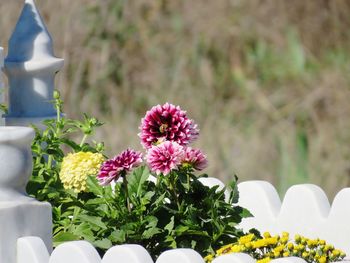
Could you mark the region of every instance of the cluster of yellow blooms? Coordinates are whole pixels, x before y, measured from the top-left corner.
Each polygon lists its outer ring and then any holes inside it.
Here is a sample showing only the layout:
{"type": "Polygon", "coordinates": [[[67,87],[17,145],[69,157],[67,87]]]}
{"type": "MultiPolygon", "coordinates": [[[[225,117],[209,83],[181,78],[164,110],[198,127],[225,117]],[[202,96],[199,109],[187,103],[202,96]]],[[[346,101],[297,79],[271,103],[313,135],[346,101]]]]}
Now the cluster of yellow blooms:
{"type": "Polygon", "coordinates": [[[99,171],[100,167],[104,160],[103,155],[99,153],[85,152],[79,152],[77,153],[71,153],[64,157],[62,162],[61,169],[59,176],[63,185],[65,189],[73,189],[77,193],[82,192],[87,190],[87,177],[90,175],[96,175],[99,171]]]}
{"type": "Polygon", "coordinates": [[[262,238],[257,237],[255,234],[250,234],[240,237],[238,241],[235,243],[224,246],[216,251],[216,253],[208,255],[205,259],[206,263],[210,263],[214,258],[224,254],[241,252],[248,254],[257,260],[257,263],[265,263],[277,258],[293,256],[303,258],[305,261],[315,263],[322,263],[338,261],[342,260],[345,256],[345,253],[328,244],[324,240],[316,239],[309,239],[296,234],[293,241],[289,239],[289,233],[283,231],[282,235],[271,236],[270,232],[265,232],[262,238]]]}

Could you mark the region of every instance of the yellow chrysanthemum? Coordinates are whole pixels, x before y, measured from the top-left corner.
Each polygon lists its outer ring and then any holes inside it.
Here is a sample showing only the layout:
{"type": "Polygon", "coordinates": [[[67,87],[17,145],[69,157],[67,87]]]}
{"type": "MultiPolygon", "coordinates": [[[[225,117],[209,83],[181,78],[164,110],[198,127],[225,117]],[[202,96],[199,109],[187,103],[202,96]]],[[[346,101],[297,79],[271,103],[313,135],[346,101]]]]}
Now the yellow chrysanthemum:
{"type": "Polygon", "coordinates": [[[87,186],[86,181],[88,176],[97,174],[104,159],[103,155],[99,153],[85,152],[80,152],[76,153],[70,153],[64,158],[61,166],[61,170],[59,176],[62,183],[65,189],[73,189],[77,193],[82,192],[87,190],[87,186]]]}

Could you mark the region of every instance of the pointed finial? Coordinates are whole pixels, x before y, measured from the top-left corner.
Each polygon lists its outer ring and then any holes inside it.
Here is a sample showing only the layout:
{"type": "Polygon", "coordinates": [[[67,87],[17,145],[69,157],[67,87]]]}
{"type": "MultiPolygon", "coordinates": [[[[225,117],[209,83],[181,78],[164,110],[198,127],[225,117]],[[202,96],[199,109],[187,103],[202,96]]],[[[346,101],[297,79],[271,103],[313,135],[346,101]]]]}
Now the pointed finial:
{"type": "Polygon", "coordinates": [[[23,62],[31,60],[38,60],[45,59],[50,57],[54,57],[53,50],[53,46],[51,37],[33,0],[25,0],[25,4],[20,16],[12,35],[9,41],[9,48],[8,55],[5,61],[12,62],[23,62]]]}

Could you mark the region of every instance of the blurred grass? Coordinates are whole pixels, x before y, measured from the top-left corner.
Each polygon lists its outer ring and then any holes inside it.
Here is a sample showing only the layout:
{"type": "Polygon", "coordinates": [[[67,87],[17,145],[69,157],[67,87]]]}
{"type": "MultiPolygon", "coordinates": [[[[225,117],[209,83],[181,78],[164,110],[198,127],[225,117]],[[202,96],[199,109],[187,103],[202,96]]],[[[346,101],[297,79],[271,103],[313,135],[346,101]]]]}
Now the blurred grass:
{"type": "MultiPolygon", "coordinates": [[[[349,88],[350,46],[350,2],[346,0],[277,1],[273,0],[218,0],[214,1],[202,0],[183,1],[167,0],[98,0],[54,1],[36,0],[55,42],[56,55],[65,59],[65,67],[57,77],[57,84],[65,98],[67,115],[78,117],[83,111],[96,116],[107,124],[96,135],[97,139],[104,140],[110,154],[117,153],[129,146],[141,149],[137,135],[140,119],[148,108],[168,101],[182,106],[201,127],[201,137],[195,144],[207,153],[210,163],[208,173],[228,181],[235,171],[241,180],[258,179],[270,180],[283,192],[290,184],[311,182],[321,185],[331,197],[343,187],[349,185],[350,133],[350,92],[349,88]]],[[[0,19],[1,45],[5,47],[21,9],[22,1],[14,0],[0,3],[0,19]]]]}

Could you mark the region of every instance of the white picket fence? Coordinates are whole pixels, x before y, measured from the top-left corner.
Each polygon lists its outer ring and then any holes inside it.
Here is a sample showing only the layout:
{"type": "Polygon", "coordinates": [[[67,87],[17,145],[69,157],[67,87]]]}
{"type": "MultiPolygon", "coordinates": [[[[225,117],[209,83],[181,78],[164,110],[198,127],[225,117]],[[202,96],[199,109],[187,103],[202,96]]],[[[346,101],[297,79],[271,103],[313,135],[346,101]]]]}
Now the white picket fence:
{"type": "MultiPolygon", "coordinates": [[[[350,188],[345,188],[337,194],[331,207],[325,192],[317,186],[310,184],[296,185],[291,187],[286,193],[282,203],[275,188],[269,183],[265,181],[248,181],[239,184],[240,199],[239,205],[247,208],[253,213],[254,217],[244,219],[239,226],[244,229],[256,228],[262,232],[269,231],[274,234],[279,234],[285,230],[292,235],[297,234],[312,238],[321,238],[350,255],[350,188]]],[[[144,248],[135,244],[118,245],[109,249],[102,259],[100,257],[94,247],[87,242],[81,241],[67,242],[57,247],[50,256],[43,242],[37,237],[23,237],[18,240],[17,255],[18,263],[64,263],[68,262],[83,263],[153,263],[152,259],[144,248]]],[[[191,249],[174,249],[165,252],[157,259],[156,263],[203,263],[204,259],[195,251],[191,249]]],[[[247,263],[256,261],[248,255],[241,253],[237,253],[217,257],[212,263],[247,263]]],[[[203,184],[210,186],[218,185],[224,187],[223,183],[215,178],[200,179],[203,184]]],[[[272,260],[271,262],[286,262],[294,263],[306,261],[295,257],[291,257],[272,260]]],[[[349,262],[348,258],[342,262],[349,262]]]]}
{"type": "MultiPolygon", "coordinates": [[[[145,249],[141,246],[133,244],[120,245],[110,248],[101,260],[101,258],[93,246],[87,242],[83,241],[76,241],[64,243],[56,248],[50,256],[40,238],[34,237],[23,237],[18,240],[17,255],[17,263],[66,263],[70,262],[79,263],[154,263],[151,257],[145,249]]],[[[177,249],[169,250],[161,254],[155,263],[204,263],[204,260],[195,250],[183,248],[185,249],[177,249]]],[[[226,255],[214,259],[213,263],[252,263],[256,261],[248,255],[240,253],[236,253],[232,254],[226,255]]],[[[291,263],[306,262],[300,258],[290,257],[288,258],[284,258],[272,260],[271,262],[278,263],[291,263]]]]}
{"type": "MultiPolygon", "coordinates": [[[[275,234],[279,234],[283,231],[288,231],[292,236],[296,233],[313,238],[320,237],[350,255],[350,189],[346,188],[339,192],[331,206],[324,192],[318,187],[314,185],[299,185],[291,187],[287,192],[282,202],[273,186],[267,182],[259,181],[252,181],[239,184],[240,198],[239,205],[247,208],[253,213],[254,217],[243,220],[240,226],[246,230],[253,227],[263,232],[268,231],[275,234]]],[[[52,117],[54,113],[50,100],[53,96],[54,75],[63,66],[63,60],[54,57],[51,38],[33,0],[25,0],[24,7],[9,43],[9,51],[4,64],[1,47],[0,50],[0,67],[7,74],[9,81],[9,113],[5,117],[5,125],[25,125],[29,123],[38,123],[43,119],[52,117]]],[[[67,242],[57,247],[51,254],[51,239],[50,226],[51,220],[50,206],[27,198],[15,200],[0,200],[0,263],[124,263],[154,263],[147,251],[141,246],[129,244],[116,246],[109,249],[102,259],[92,245],[84,241],[67,242]]],[[[175,249],[164,252],[155,263],[204,263],[203,259],[196,251],[189,249],[175,249]]],[[[219,257],[212,262],[214,263],[256,262],[248,255],[237,253],[219,257]]],[[[225,187],[222,182],[214,178],[201,179],[208,186],[218,185],[225,187]]],[[[301,259],[293,257],[273,260],[272,262],[306,262],[301,259]]],[[[0,89],[4,88],[0,74],[0,89]]]]}

